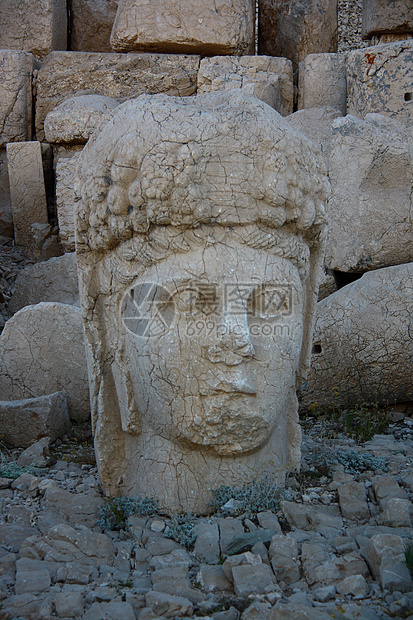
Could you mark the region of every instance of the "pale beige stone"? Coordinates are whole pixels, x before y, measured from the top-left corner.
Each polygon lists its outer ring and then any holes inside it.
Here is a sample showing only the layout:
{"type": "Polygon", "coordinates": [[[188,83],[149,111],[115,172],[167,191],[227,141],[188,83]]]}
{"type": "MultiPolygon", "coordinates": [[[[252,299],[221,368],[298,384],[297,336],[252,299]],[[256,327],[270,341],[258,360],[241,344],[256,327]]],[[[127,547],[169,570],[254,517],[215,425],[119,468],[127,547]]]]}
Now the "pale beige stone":
{"type": "Polygon", "coordinates": [[[239,485],[265,474],[282,484],[289,469],[298,465],[300,440],[295,389],[296,377],[306,374],[317,279],[323,252],[324,208],[328,184],[320,153],[306,137],[293,131],[277,111],[240,90],[188,98],[144,96],[117,107],[109,123],[89,140],[80,157],[75,192],[79,204],[77,208],[76,239],[82,309],[85,323],[96,452],[101,481],[107,494],[157,496],[162,507],[171,511],[207,511],[212,489],[222,484],[239,485]]]}
{"type": "Polygon", "coordinates": [[[372,35],[382,34],[399,34],[404,35],[409,33],[413,33],[413,5],[411,0],[363,0],[362,30],[363,38],[372,38],[372,35]]]}
{"type": "Polygon", "coordinates": [[[120,104],[116,99],[99,95],[80,95],[82,96],[72,97],[58,105],[55,109],[48,113],[45,119],[44,124],[45,137],[48,142],[57,144],[61,143],[68,144],[84,144],[94,132],[109,119],[110,112],[120,104]]]}
{"type": "Polygon", "coordinates": [[[281,2],[277,0],[260,0],[259,10],[258,43],[259,53],[289,58],[293,63],[295,70],[300,61],[304,60],[307,54],[337,52],[337,0],[285,0],[281,2]]]}
{"type": "Polygon", "coordinates": [[[364,403],[385,404],[412,400],[413,394],[411,381],[413,353],[411,334],[411,302],[413,294],[413,263],[368,272],[356,281],[344,287],[317,304],[317,309],[312,360],[307,389],[301,393],[301,403],[305,408],[316,402],[323,407],[337,402],[344,408],[364,403]]]}
{"type": "Polygon", "coordinates": [[[214,2],[203,0],[154,0],[149,3],[145,0],[120,0],[111,36],[111,47],[117,51],[145,51],[169,53],[193,53],[205,55],[226,54],[251,54],[254,50],[255,0],[215,0],[214,2]]]}
{"type": "Polygon", "coordinates": [[[48,226],[48,217],[42,158],[40,142],[30,142],[8,143],[7,150],[8,171],[14,228],[14,237],[17,244],[24,246],[32,256],[40,255],[41,244],[36,233],[36,224],[48,226]]]}
{"type": "Polygon", "coordinates": [[[0,147],[5,147],[8,142],[31,140],[32,135],[32,89],[31,85],[34,59],[31,54],[15,51],[0,49],[0,147]]]}
{"type": "Polygon", "coordinates": [[[374,46],[351,52],[348,56],[347,63],[347,113],[363,118],[367,113],[378,113],[393,117],[407,124],[411,124],[413,116],[413,40],[406,40],[400,42],[374,46]]]}
{"type": "Polygon", "coordinates": [[[329,164],[329,173],[332,189],[328,205],[329,227],[325,261],[327,267],[333,270],[362,272],[371,269],[413,261],[413,209],[411,197],[413,190],[413,133],[411,129],[393,119],[377,114],[370,114],[364,121],[348,116],[334,121],[332,143],[329,164]]]}
{"type": "Polygon", "coordinates": [[[22,50],[30,52],[38,58],[42,58],[53,50],[67,49],[67,21],[66,0],[0,0],[0,48],[22,50]]]}
{"type": "Polygon", "coordinates": [[[60,239],[65,252],[73,252],[75,249],[75,214],[74,187],[75,174],[80,155],[80,152],[74,154],[72,157],[60,158],[56,164],[56,203],[57,209],[60,239]]]}
{"type": "Polygon", "coordinates": [[[76,257],[74,253],[70,253],[28,266],[21,270],[15,282],[13,293],[8,305],[9,313],[15,313],[23,307],[43,302],[57,302],[67,304],[79,305],[79,298],[76,257]]]}
{"type": "Polygon", "coordinates": [[[110,41],[110,36],[118,5],[118,0],[71,0],[71,51],[111,52],[110,41]]]}
{"type": "Polygon", "coordinates": [[[156,54],[126,54],[79,52],[51,52],[43,62],[36,79],[36,130],[38,139],[44,139],[43,125],[46,115],[63,101],[78,94],[95,94],[124,100],[145,93],[153,94],[162,92],[170,95],[187,96],[195,93],[199,60],[199,56],[191,56],[156,54]]]}
{"type": "Polygon", "coordinates": [[[331,149],[331,144],[333,132],[333,122],[338,118],[342,116],[341,112],[330,107],[317,107],[309,109],[301,109],[285,118],[294,129],[303,133],[316,144],[322,152],[325,161],[328,168],[331,149]]]}
{"type": "Polygon", "coordinates": [[[43,302],[33,306],[27,306],[15,314],[6,324],[0,338],[0,391],[3,399],[11,400],[31,398],[50,394],[57,391],[64,391],[67,396],[70,418],[81,420],[89,419],[90,411],[86,364],[80,308],[74,306],[52,302],[43,302]]]}
{"type": "Polygon", "coordinates": [[[66,396],[62,391],[35,398],[8,401],[0,400],[0,425],[2,434],[7,445],[11,447],[22,447],[26,448],[41,438],[47,436],[49,441],[54,441],[66,433],[70,426],[66,396]]]}
{"type": "Polygon", "coordinates": [[[319,108],[331,107],[340,111],[342,115],[346,115],[347,97],[346,70],[345,58],[342,54],[326,53],[320,53],[316,54],[309,54],[299,65],[298,109],[319,108]]]}
{"type": "Polygon", "coordinates": [[[288,59],[265,56],[242,56],[238,57],[224,56],[218,56],[210,58],[205,58],[201,61],[198,76],[197,94],[201,94],[221,90],[228,90],[242,88],[259,99],[270,105],[284,116],[292,113],[294,100],[293,75],[292,63],[288,59]]]}

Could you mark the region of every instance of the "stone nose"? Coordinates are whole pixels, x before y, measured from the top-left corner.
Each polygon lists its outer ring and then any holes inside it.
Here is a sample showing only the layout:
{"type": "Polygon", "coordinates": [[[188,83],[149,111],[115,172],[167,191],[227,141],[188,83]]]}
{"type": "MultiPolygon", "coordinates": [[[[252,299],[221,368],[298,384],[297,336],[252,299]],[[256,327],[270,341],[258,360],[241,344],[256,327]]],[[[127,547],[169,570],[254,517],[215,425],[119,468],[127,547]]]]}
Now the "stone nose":
{"type": "Polygon", "coordinates": [[[209,360],[216,363],[221,362],[231,366],[240,364],[247,358],[252,358],[255,353],[251,340],[248,322],[246,314],[242,314],[236,315],[229,313],[222,316],[222,322],[217,327],[214,342],[209,345],[207,351],[209,360]]]}

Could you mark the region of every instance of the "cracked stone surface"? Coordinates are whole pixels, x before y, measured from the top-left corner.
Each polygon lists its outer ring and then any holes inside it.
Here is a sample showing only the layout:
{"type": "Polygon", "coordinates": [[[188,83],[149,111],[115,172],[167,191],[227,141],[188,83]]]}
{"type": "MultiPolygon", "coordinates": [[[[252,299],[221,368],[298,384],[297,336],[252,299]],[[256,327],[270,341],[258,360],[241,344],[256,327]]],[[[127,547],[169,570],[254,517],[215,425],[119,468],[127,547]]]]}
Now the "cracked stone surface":
{"type": "Polygon", "coordinates": [[[107,121],[110,113],[119,103],[116,99],[100,95],[81,95],[76,97],[72,97],[64,101],[53,110],[47,114],[44,124],[45,137],[48,142],[57,144],[61,143],[68,144],[84,144],[97,129],[107,121]]]}
{"type": "Polygon", "coordinates": [[[118,0],[71,0],[71,51],[78,51],[105,52],[111,52],[110,41],[110,36],[118,5],[118,0]]]}
{"type": "Polygon", "coordinates": [[[331,107],[340,111],[342,115],[346,115],[347,98],[346,67],[345,56],[333,53],[318,53],[309,55],[299,63],[298,110],[303,109],[320,108],[331,107]]]}
{"type": "Polygon", "coordinates": [[[21,270],[16,279],[8,305],[9,312],[13,314],[24,307],[42,302],[56,302],[74,305],[79,305],[79,296],[76,257],[74,253],[69,253],[63,256],[51,258],[47,261],[36,263],[21,270]]]}
{"type": "Polygon", "coordinates": [[[261,0],[259,16],[259,38],[258,45],[259,53],[289,58],[293,63],[295,71],[300,61],[304,60],[307,55],[313,53],[328,53],[337,51],[337,0],[287,0],[282,3],[272,0],[261,0]]]}
{"type": "Polygon", "coordinates": [[[177,96],[187,96],[195,93],[199,60],[197,55],[190,56],[158,54],[124,54],[81,52],[52,52],[43,61],[35,81],[37,95],[36,102],[36,134],[39,141],[44,139],[43,125],[46,115],[66,99],[74,96],[81,91],[85,91],[89,94],[101,95],[123,100],[138,96],[143,93],[153,94],[161,92],[177,96]]]}
{"type": "Polygon", "coordinates": [[[15,314],[6,324],[0,338],[0,391],[3,400],[15,400],[47,395],[57,391],[66,391],[71,418],[81,420],[89,419],[90,411],[87,375],[80,308],[74,306],[53,302],[43,302],[33,306],[27,306],[15,314]]]}
{"type": "Polygon", "coordinates": [[[413,33],[413,9],[410,0],[366,0],[363,4],[363,37],[371,39],[373,35],[384,34],[404,34],[413,33]]]}
{"type": "Polygon", "coordinates": [[[31,85],[34,60],[32,55],[24,52],[0,49],[0,147],[5,147],[8,142],[30,140],[32,136],[32,90],[31,85]]]}
{"type": "Polygon", "coordinates": [[[413,347],[411,335],[411,303],[413,292],[413,263],[368,272],[356,281],[346,286],[317,304],[312,363],[308,379],[308,389],[302,392],[302,405],[309,406],[316,401],[321,405],[331,404],[335,389],[340,395],[343,407],[363,402],[383,404],[410,401],[413,397],[411,378],[412,373],[413,347]]]}
{"type": "Polygon", "coordinates": [[[285,118],[294,129],[303,133],[319,147],[322,153],[328,169],[329,167],[329,162],[333,132],[333,122],[342,116],[340,111],[330,107],[316,107],[309,109],[301,109],[285,118]]]}
{"type": "Polygon", "coordinates": [[[222,56],[201,59],[198,77],[197,95],[220,90],[229,90],[237,88],[243,88],[248,92],[270,105],[284,116],[292,113],[294,100],[293,75],[292,63],[287,59],[268,56],[242,56],[238,57],[222,56]]]}
{"type": "Polygon", "coordinates": [[[64,435],[69,425],[69,420],[66,396],[63,392],[57,392],[53,394],[36,398],[10,401],[0,400],[0,427],[5,442],[10,446],[27,447],[42,437],[47,436],[53,441],[64,435]]]}
{"type": "Polygon", "coordinates": [[[34,3],[30,0],[20,0],[16,2],[2,2],[0,9],[0,48],[23,50],[30,52],[36,57],[41,59],[53,50],[66,48],[67,36],[67,16],[65,0],[38,0],[34,3]]]}
{"type": "Polygon", "coordinates": [[[41,248],[37,241],[36,230],[39,225],[48,228],[49,226],[44,175],[40,141],[11,143],[7,144],[7,155],[8,171],[12,209],[15,242],[19,245],[24,246],[30,256],[39,257],[41,248]]]}
{"type": "Polygon", "coordinates": [[[368,113],[378,113],[393,117],[406,124],[411,123],[413,118],[413,95],[412,91],[413,75],[413,40],[406,40],[398,42],[374,46],[351,52],[348,56],[347,63],[347,85],[348,91],[347,110],[349,114],[362,118],[368,113]]]}
{"type": "Polygon", "coordinates": [[[179,99],[163,96],[143,97],[117,107],[107,125],[88,142],[80,157],[76,194],[78,200],[77,249],[81,297],[88,348],[93,421],[98,465],[104,489],[111,494],[135,495],[142,492],[159,497],[162,505],[173,511],[206,510],[212,486],[238,483],[266,473],[281,481],[299,459],[299,433],[295,387],[296,376],[305,374],[311,335],[312,317],[323,244],[324,206],[328,185],[319,151],[304,137],[292,131],[287,122],[270,107],[240,90],[179,99]],[[149,322],[133,317],[150,283],[159,292],[161,305],[149,322]],[[162,321],[167,328],[156,331],[162,321]]]}
{"type": "Polygon", "coordinates": [[[359,272],[413,261],[412,197],[413,193],[413,130],[394,119],[378,114],[367,114],[364,121],[349,115],[334,121],[332,125],[332,138],[329,162],[329,173],[332,189],[328,204],[329,224],[325,263],[328,268],[343,271],[359,272]]]}
{"type": "Polygon", "coordinates": [[[255,2],[251,0],[214,0],[214,2],[202,0],[153,0],[150,4],[143,0],[120,0],[110,39],[112,48],[117,51],[142,51],[172,53],[192,53],[205,55],[252,54],[254,49],[255,2]]]}
{"type": "Polygon", "coordinates": [[[75,206],[74,189],[73,191],[76,169],[79,161],[80,153],[74,153],[69,157],[63,157],[59,158],[55,165],[56,173],[56,204],[59,227],[59,234],[61,242],[65,252],[74,252],[75,248],[75,206]]]}

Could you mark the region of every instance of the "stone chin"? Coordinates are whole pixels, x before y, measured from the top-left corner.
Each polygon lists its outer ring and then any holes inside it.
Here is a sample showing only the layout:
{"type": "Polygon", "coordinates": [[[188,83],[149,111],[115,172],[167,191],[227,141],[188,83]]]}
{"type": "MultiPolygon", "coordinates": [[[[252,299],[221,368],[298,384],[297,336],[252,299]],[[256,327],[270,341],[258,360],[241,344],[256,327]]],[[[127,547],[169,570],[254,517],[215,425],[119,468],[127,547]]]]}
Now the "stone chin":
{"type": "Polygon", "coordinates": [[[249,453],[261,447],[270,437],[272,428],[262,413],[258,411],[253,401],[254,397],[234,394],[221,396],[212,396],[201,399],[201,409],[198,414],[194,416],[190,423],[181,428],[181,437],[191,443],[208,449],[221,456],[234,456],[249,453]]]}

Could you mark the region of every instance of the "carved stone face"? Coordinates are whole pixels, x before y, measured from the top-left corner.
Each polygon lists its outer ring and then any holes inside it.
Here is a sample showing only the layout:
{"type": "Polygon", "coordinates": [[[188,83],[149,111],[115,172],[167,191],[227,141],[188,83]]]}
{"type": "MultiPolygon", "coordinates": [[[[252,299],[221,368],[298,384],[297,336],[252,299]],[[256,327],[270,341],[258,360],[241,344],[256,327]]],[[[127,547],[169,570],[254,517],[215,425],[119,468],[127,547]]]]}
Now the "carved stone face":
{"type": "Polygon", "coordinates": [[[149,313],[159,318],[158,329],[136,330],[138,334],[129,331],[123,322],[124,338],[124,354],[132,374],[134,395],[144,428],[171,441],[209,450],[225,456],[247,453],[263,445],[285,420],[288,395],[294,385],[303,335],[303,290],[297,269],[289,260],[240,244],[229,236],[184,254],[175,254],[146,269],[133,285],[130,297],[140,304],[147,283],[156,283],[157,287],[149,313]]]}

